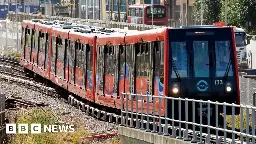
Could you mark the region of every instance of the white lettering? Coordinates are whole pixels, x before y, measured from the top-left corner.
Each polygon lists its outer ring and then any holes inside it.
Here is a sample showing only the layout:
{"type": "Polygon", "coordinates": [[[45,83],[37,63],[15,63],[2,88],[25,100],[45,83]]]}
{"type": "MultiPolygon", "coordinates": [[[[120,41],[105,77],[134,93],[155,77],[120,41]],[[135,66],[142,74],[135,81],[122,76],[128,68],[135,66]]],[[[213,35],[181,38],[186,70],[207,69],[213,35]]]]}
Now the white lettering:
{"type": "Polygon", "coordinates": [[[74,132],[75,130],[74,129],[74,125],[69,125],[69,132],[74,132]]]}
{"type": "Polygon", "coordinates": [[[44,132],[48,132],[46,131],[51,132],[52,132],[51,125],[47,126],[48,125],[44,125],[44,132]]]}
{"type": "Polygon", "coordinates": [[[52,132],[58,132],[58,126],[56,125],[52,125],[52,132]]]}
{"type": "Polygon", "coordinates": [[[63,126],[59,126],[59,131],[62,132],[67,132],[69,127],[68,125],[61,125],[63,126]]]}
{"type": "Polygon", "coordinates": [[[18,124],[18,132],[22,134],[28,134],[28,124],[18,124]]]}
{"type": "Polygon", "coordinates": [[[31,133],[33,134],[37,134],[41,133],[41,124],[31,124],[31,133]]]}
{"type": "Polygon", "coordinates": [[[6,134],[16,134],[16,124],[6,124],[6,134]]]}

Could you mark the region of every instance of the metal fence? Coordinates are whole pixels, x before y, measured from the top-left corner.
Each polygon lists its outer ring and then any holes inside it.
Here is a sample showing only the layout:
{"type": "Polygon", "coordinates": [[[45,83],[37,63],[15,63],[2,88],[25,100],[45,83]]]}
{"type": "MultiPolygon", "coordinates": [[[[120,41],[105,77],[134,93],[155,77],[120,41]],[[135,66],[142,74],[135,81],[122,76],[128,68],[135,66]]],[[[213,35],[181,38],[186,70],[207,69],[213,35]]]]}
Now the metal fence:
{"type": "Polygon", "coordinates": [[[188,99],[170,97],[146,95],[130,94],[123,94],[121,97],[121,102],[122,106],[121,115],[122,119],[121,124],[129,127],[133,127],[150,132],[162,134],[166,136],[170,136],[174,138],[182,139],[186,141],[205,143],[245,143],[255,143],[255,123],[256,117],[255,113],[256,107],[217,102],[188,99]]]}
{"type": "Polygon", "coordinates": [[[3,143],[3,141],[6,135],[6,130],[5,115],[5,95],[0,93],[0,142],[3,143]]]}
{"type": "Polygon", "coordinates": [[[1,34],[0,41],[0,55],[9,56],[14,56],[18,53],[19,53],[20,42],[21,36],[21,32],[22,28],[21,27],[21,23],[7,20],[3,20],[5,21],[1,21],[0,26],[0,36],[1,34]]]}

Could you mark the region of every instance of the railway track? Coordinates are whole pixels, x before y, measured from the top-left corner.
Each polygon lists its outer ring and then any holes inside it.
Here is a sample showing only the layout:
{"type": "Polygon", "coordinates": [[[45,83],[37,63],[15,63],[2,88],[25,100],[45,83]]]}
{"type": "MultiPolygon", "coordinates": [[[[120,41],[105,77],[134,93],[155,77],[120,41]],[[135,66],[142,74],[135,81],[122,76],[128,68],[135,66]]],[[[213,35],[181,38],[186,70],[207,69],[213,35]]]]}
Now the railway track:
{"type": "MultiPolygon", "coordinates": [[[[121,124],[122,120],[125,120],[129,122],[129,126],[130,125],[136,126],[136,119],[133,118],[133,119],[129,116],[124,115],[123,117],[119,114],[114,112],[110,112],[109,108],[103,107],[95,106],[95,104],[92,105],[88,102],[84,100],[80,100],[80,98],[72,94],[68,94],[67,98],[66,96],[63,97],[59,92],[59,91],[54,88],[47,86],[46,86],[42,83],[34,81],[36,80],[32,77],[25,76],[9,73],[11,72],[5,71],[3,74],[0,70],[0,78],[5,79],[11,82],[15,82],[19,83],[24,84],[29,88],[46,94],[49,96],[53,97],[57,97],[66,99],[69,104],[79,109],[84,112],[88,115],[93,117],[110,123],[121,124]]],[[[42,103],[35,103],[27,101],[22,100],[18,97],[11,97],[13,98],[9,98],[9,107],[14,107],[18,105],[25,107],[33,106],[37,106],[39,107],[46,106],[42,103]]],[[[213,135],[208,135],[203,133],[202,135],[203,139],[204,142],[215,143],[216,143],[216,137],[213,135]]],[[[112,133],[110,134],[98,135],[89,137],[92,139],[104,138],[111,137],[116,135],[116,133],[112,133]]],[[[5,61],[5,67],[6,69],[11,68],[13,68],[7,64],[10,63],[14,65],[18,65],[14,62],[10,61],[5,61]]],[[[179,133],[177,129],[175,130],[177,131],[172,131],[172,126],[168,124],[168,129],[169,133],[176,132],[177,135],[179,133]]],[[[139,119],[139,123],[143,125],[145,129],[146,125],[147,121],[139,119]]],[[[161,130],[164,130],[165,124],[162,124],[156,123],[156,126],[158,129],[160,124],[161,130]]],[[[193,137],[193,131],[189,131],[188,133],[188,137],[192,139],[193,137]]],[[[219,143],[224,143],[223,138],[221,135],[219,138],[219,143]]],[[[185,129],[182,129],[182,133],[181,137],[185,136],[184,135],[185,129]]],[[[231,143],[231,139],[227,139],[228,143],[231,143]]],[[[153,123],[154,122],[150,122],[150,127],[152,127],[153,123]]],[[[200,138],[199,133],[196,137],[199,139],[200,138]]],[[[0,58],[0,64],[1,62],[2,58],[1,60],[0,58]]]]}

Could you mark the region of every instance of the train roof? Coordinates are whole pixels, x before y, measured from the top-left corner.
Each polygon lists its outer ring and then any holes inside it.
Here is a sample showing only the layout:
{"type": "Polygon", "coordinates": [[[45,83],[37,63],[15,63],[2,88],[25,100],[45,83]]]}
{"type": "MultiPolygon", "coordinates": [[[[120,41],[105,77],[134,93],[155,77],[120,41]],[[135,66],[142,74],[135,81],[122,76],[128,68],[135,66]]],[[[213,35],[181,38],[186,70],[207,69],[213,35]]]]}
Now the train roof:
{"type": "Polygon", "coordinates": [[[137,43],[139,41],[145,42],[152,41],[157,41],[164,40],[166,30],[169,28],[165,27],[164,28],[160,28],[148,30],[135,32],[133,33],[128,33],[126,36],[126,40],[130,43],[137,43]]]}
{"type": "Polygon", "coordinates": [[[245,30],[241,28],[238,28],[234,26],[224,26],[220,27],[213,25],[193,25],[191,26],[181,26],[180,28],[186,29],[199,28],[222,28],[233,27],[234,28],[234,32],[245,32],[245,30]]]}

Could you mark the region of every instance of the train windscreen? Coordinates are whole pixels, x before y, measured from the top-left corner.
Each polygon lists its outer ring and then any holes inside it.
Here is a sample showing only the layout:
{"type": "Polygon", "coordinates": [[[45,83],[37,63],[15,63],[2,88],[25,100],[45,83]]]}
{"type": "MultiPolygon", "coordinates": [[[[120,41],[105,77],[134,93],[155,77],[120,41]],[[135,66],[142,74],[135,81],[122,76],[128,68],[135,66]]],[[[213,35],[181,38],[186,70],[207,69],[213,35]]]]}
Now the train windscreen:
{"type": "MultiPolygon", "coordinates": [[[[169,81],[171,86],[176,83],[181,86],[180,89],[181,95],[188,95],[191,93],[202,96],[208,96],[214,93],[218,92],[222,93],[227,93],[225,87],[227,84],[231,85],[233,91],[236,87],[236,82],[233,76],[235,76],[234,71],[234,53],[233,46],[232,33],[230,28],[193,28],[189,29],[169,29],[169,41],[170,47],[169,62],[169,81]]],[[[231,90],[230,94],[234,92],[231,90]]]]}

